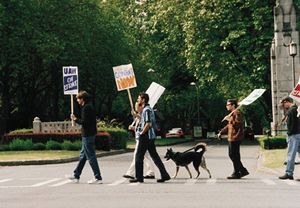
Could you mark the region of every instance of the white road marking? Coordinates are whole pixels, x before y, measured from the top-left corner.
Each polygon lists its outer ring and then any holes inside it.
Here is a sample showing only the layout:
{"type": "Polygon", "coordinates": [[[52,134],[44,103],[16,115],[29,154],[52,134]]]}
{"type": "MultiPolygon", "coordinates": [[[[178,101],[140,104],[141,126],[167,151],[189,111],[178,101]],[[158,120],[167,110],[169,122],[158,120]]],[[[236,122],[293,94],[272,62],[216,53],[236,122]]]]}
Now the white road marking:
{"type": "Polygon", "coordinates": [[[123,178],[125,179],[121,179],[114,182],[110,184],[107,185],[109,186],[116,186],[125,182],[127,179],[123,178]]]}
{"type": "Polygon", "coordinates": [[[10,179],[4,179],[0,180],[0,183],[3,183],[8,181],[12,181],[14,179],[8,178],[10,179]]]}
{"type": "Polygon", "coordinates": [[[136,186],[140,184],[141,183],[130,183],[126,185],[130,186],[136,186]]]}
{"type": "Polygon", "coordinates": [[[209,185],[211,185],[216,184],[217,180],[218,179],[212,178],[211,179],[207,179],[206,183],[209,185]]]}
{"type": "Polygon", "coordinates": [[[74,183],[70,180],[68,179],[63,181],[62,181],[58,183],[51,185],[49,186],[52,187],[56,187],[64,185],[70,183],[74,183]]]}
{"type": "Polygon", "coordinates": [[[51,183],[62,179],[60,178],[53,178],[55,179],[48,180],[43,182],[37,183],[31,186],[32,187],[38,187],[51,183]]]}
{"type": "Polygon", "coordinates": [[[269,179],[261,179],[262,182],[268,185],[276,185],[276,184],[273,180],[269,179]]]}
{"type": "Polygon", "coordinates": [[[299,183],[293,180],[284,180],[282,181],[289,185],[294,186],[299,184],[299,183]]]}
{"type": "Polygon", "coordinates": [[[194,185],[197,181],[197,179],[187,179],[186,183],[183,185],[194,185]]]}

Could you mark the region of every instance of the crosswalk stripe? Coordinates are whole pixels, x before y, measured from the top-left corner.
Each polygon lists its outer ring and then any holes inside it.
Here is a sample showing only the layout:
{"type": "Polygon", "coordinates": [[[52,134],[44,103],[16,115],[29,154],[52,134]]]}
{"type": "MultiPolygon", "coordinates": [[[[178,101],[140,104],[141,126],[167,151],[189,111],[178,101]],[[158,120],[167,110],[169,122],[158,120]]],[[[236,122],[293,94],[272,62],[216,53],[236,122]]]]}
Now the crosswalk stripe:
{"type": "Polygon", "coordinates": [[[218,179],[213,178],[211,179],[207,179],[206,183],[210,185],[215,184],[216,184],[217,180],[218,179]]]}
{"type": "Polygon", "coordinates": [[[0,183],[3,183],[8,181],[12,181],[14,179],[8,178],[10,179],[4,179],[0,180],[0,183]]]}
{"type": "Polygon", "coordinates": [[[196,183],[197,181],[197,179],[187,179],[186,183],[183,185],[192,185],[196,183]]]}
{"type": "Polygon", "coordinates": [[[115,186],[123,183],[128,179],[123,178],[125,179],[121,179],[114,182],[110,184],[107,185],[109,186],[115,186]]]}
{"type": "Polygon", "coordinates": [[[284,180],[285,183],[292,186],[298,185],[300,183],[295,182],[297,181],[291,180],[284,180]]]}
{"type": "Polygon", "coordinates": [[[64,185],[70,183],[72,183],[72,181],[68,179],[63,181],[62,181],[58,183],[51,185],[49,186],[52,187],[56,187],[64,185]]]}
{"type": "Polygon", "coordinates": [[[31,186],[32,187],[38,187],[54,182],[59,180],[62,178],[53,178],[55,179],[48,180],[43,182],[37,183],[31,186]]]}
{"type": "Polygon", "coordinates": [[[269,179],[262,179],[261,181],[266,184],[269,185],[275,185],[277,184],[273,181],[269,179]]]}
{"type": "Polygon", "coordinates": [[[130,186],[136,186],[140,184],[141,183],[130,183],[126,185],[130,186]]]}

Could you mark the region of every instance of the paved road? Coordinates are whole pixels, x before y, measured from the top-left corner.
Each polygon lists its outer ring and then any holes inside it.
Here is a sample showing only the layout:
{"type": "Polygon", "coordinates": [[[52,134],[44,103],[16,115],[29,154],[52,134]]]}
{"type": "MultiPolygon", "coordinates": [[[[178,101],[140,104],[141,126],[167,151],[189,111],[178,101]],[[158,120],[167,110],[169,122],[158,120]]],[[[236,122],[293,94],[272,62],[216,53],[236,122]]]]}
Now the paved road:
{"type": "MultiPolygon", "coordinates": [[[[184,168],[179,170],[178,178],[162,184],[158,184],[153,180],[147,180],[142,184],[130,184],[120,176],[127,170],[132,157],[132,153],[99,158],[104,184],[100,185],[92,185],[86,184],[87,180],[91,179],[92,173],[88,164],[85,169],[79,184],[72,184],[67,180],[63,176],[71,173],[77,163],[72,163],[52,165],[5,167],[0,167],[0,208],[30,208],[35,207],[46,208],[99,207],[114,208],[131,207],[147,208],[168,207],[176,208],[193,207],[260,207],[300,207],[300,182],[294,181],[279,181],[277,176],[257,169],[258,145],[243,146],[241,151],[244,163],[251,175],[243,179],[234,181],[225,179],[232,171],[232,166],[227,156],[227,145],[210,145],[206,154],[207,165],[211,171],[213,178],[209,179],[207,173],[203,170],[198,180],[188,178],[188,174],[184,168]]],[[[180,144],[172,147],[176,151],[183,151],[189,148],[193,144],[180,144]]],[[[165,163],[167,169],[172,176],[175,171],[175,166],[171,160],[165,163]]],[[[159,147],[159,152],[163,158],[167,147],[159,147]]],[[[192,173],[195,177],[195,171],[190,167],[192,173]]]]}

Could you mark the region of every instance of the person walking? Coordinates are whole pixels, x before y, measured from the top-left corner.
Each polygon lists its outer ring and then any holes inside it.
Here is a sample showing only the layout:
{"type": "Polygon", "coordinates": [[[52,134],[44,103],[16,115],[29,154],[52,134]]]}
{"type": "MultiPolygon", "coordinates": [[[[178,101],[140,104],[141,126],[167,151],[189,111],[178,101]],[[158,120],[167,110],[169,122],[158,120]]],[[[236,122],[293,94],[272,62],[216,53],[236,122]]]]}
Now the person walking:
{"type": "Polygon", "coordinates": [[[289,97],[286,97],[282,99],[280,103],[284,109],[288,110],[287,115],[287,121],[286,119],[287,125],[287,141],[288,145],[287,160],[286,170],[284,175],[278,178],[283,180],[288,179],[292,180],[294,179],[293,174],[295,166],[295,160],[296,154],[299,148],[300,140],[300,118],[296,115],[298,114],[297,110],[298,106],[294,103],[293,99],[289,97]]]}
{"type": "Polygon", "coordinates": [[[102,178],[99,167],[97,159],[95,152],[95,138],[97,133],[96,120],[96,115],[95,110],[90,101],[90,95],[85,91],[80,91],[76,96],[78,104],[81,106],[81,119],[77,118],[74,114],[71,114],[71,119],[82,126],[81,128],[82,140],[82,147],[80,152],[79,161],[73,175],[68,177],[70,179],[78,183],[83,169],[87,159],[94,173],[94,179],[88,181],[89,184],[102,184],[102,178]]]}
{"type": "Polygon", "coordinates": [[[243,132],[243,120],[240,112],[237,108],[237,100],[235,99],[228,99],[227,102],[226,106],[227,110],[231,112],[231,113],[224,118],[224,120],[228,120],[228,124],[218,133],[218,138],[222,139],[221,138],[221,134],[228,134],[228,148],[229,156],[233,164],[234,170],[234,171],[231,175],[226,178],[229,179],[239,179],[249,174],[247,170],[243,165],[241,161],[240,150],[240,145],[244,135],[243,132]]]}
{"type": "MultiPolygon", "coordinates": [[[[141,129],[140,127],[141,121],[140,123],[141,117],[141,115],[143,108],[142,104],[140,104],[136,102],[135,105],[135,111],[132,112],[132,114],[135,118],[133,122],[129,127],[128,129],[134,131],[136,140],[136,144],[134,153],[133,154],[133,158],[132,162],[125,175],[122,176],[125,178],[134,179],[135,173],[135,166],[136,154],[139,141],[139,137],[141,129]]],[[[151,161],[150,160],[150,156],[148,151],[146,151],[145,156],[146,174],[144,177],[144,179],[153,179],[155,178],[155,174],[153,170],[153,166],[151,161]]]]}
{"type": "Polygon", "coordinates": [[[156,124],[154,112],[148,103],[149,99],[149,95],[143,92],[141,92],[138,97],[138,103],[143,105],[143,110],[141,116],[141,121],[140,125],[141,130],[138,139],[139,140],[137,148],[135,165],[136,171],[136,175],[135,179],[130,179],[130,183],[144,182],[143,171],[143,166],[144,156],[147,150],[148,150],[151,157],[155,164],[159,170],[162,178],[156,181],[160,183],[170,180],[170,177],[156,150],[155,144],[154,142],[156,137],[155,132],[156,124]]]}

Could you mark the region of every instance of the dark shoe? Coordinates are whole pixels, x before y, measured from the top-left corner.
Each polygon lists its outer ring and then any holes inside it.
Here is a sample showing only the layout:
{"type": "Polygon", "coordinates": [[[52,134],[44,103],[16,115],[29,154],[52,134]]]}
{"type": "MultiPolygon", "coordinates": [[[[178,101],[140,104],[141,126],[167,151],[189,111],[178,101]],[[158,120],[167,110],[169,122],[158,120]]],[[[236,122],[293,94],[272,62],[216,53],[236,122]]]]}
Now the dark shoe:
{"type": "Polygon", "coordinates": [[[135,179],[130,179],[129,182],[132,183],[143,183],[145,181],[141,180],[135,179]]]}
{"type": "Polygon", "coordinates": [[[164,177],[160,179],[157,180],[158,183],[162,183],[171,179],[169,175],[168,177],[164,177]]]}
{"type": "Polygon", "coordinates": [[[246,169],[245,171],[241,172],[240,176],[241,178],[250,174],[249,173],[246,169]]]}
{"type": "Polygon", "coordinates": [[[239,179],[242,177],[240,175],[236,174],[232,174],[232,175],[227,177],[227,179],[239,179]]]}
{"type": "Polygon", "coordinates": [[[144,176],[144,179],[155,179],[155,176],[151,175],[148,175],[144,176]]]}
{"type": "Polygon", "coordinates": [[[125,175],[127,174],[123,175],[124,178],[133,179],[134,179],[134,177],[129,175],[125,175]]]}
{"type": "Polygon", "coordinates": [[[286,174],[284,174],[284,175],[279,177],[279,179],[283,180],[290,179],[288,180],[293,180],[294,179],[293,176],[290,176],[286,174]]]}
{"type": "MultiPolygon", "coordinates": [[[[297,165],[300,164],[300,162],[296,162],[293,164],[297,165]]],[[[287,162],[284,162],[284,165],[287,165],[287,162]]]]}

